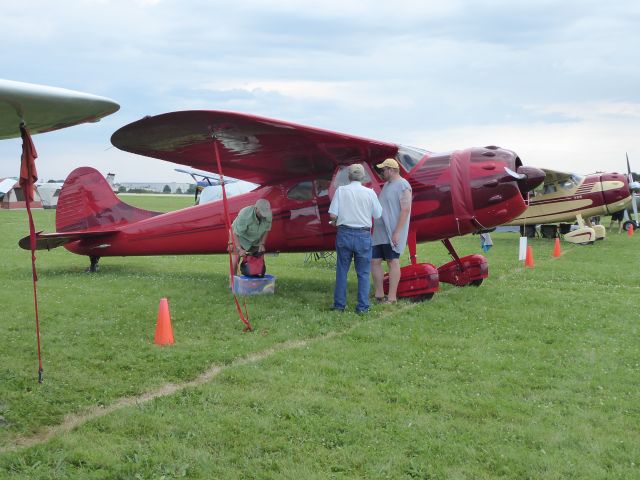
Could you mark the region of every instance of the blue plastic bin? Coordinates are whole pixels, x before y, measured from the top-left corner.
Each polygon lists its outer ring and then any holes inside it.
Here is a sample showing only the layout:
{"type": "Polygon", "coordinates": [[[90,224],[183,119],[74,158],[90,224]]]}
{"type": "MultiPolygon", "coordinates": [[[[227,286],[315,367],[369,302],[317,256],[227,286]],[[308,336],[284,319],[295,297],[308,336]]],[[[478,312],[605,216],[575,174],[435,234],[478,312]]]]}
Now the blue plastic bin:
{"type": "Polygon", "coordinates": [[[239,276],[234,276],[234,282],[233,291],[238,295],[251,295],[270,294],[274,294],[275,290],[275,277],[267,274],[262,278],[239,276]]]}

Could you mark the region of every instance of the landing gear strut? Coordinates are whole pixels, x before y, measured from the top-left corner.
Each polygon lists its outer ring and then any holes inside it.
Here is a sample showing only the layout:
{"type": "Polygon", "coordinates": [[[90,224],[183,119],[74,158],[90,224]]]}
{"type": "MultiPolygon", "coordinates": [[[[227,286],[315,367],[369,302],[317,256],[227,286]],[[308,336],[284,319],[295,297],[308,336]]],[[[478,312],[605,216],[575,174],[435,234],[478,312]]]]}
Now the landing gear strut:
{"type": "MultiPolygon", "coordinates": [[[[410,229],[408,237],[408,244],[410,255],[411,264],[400,268],[400,280],[397,291],[398,298],[406,298],[417,302],[430,300],[439,288],[438,271],[434,265],[427,263],[418,263],[416,255],[416,232],[410,229]]],[[[388,273],[384,278],[383,285],[384,291],[388,293],[389,282],[388,273]]]]}
{"type": "Polygon", "coordinates": [[[90,256],[90,265],[87,270],[87,272],[94,273],[98,272],[99,267],[98,263],[101,257],[99,256],[90,256]]]}
{"type": "Polygon", "coordinates": [[[485,257],[477,254],[467,256],[460,258],[455,251],[449,239],[445,239],[441,241],[453,259],[453,261],[438,267],[439,281],[452,284],[456,286],[466,286],[468,285],[479,286],[484,279],[488,277],[488,265],[485,257]]]}

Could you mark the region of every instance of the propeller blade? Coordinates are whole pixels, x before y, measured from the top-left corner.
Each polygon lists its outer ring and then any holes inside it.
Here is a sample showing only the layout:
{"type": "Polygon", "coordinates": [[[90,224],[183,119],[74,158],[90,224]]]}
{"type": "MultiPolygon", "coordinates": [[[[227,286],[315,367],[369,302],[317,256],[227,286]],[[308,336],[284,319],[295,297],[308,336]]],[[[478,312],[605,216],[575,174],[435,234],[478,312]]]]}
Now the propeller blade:
{"type": "Polygon", "coordinates": [[[520,180],[526,178],[526,175],[522,174],[520,174],[512,170],[507,167],[504,167],[505,172],[514,178],[518,180],[520,180]]]}
{"type": "Polygon", "coordinates": [[[634,193],[632,193],[632,206],[634,214],[634,218],[637,225],[638,223],[638,213],[636,201],[636,194],[634,193]]]}
{"type": "Polygon", "coordinates": [[[628,154],[627,152],[626,155],[627,166],[628,176],[628,180],[629,188],[632,193],[635,192],[640,191],[640,182],[634,180],[633,174],[631,170],[630,165],[628,154]]]}
{"type": "Polygon", "coordinates": [[[634,181],[633,174],[631,170],[630,165],[628,154],[627,152],[626,154],[627,167],[628,177],[628,181],[629,187],[632,193],[636,191],[640,190],[640,182],[638,182],[634,181]]]}

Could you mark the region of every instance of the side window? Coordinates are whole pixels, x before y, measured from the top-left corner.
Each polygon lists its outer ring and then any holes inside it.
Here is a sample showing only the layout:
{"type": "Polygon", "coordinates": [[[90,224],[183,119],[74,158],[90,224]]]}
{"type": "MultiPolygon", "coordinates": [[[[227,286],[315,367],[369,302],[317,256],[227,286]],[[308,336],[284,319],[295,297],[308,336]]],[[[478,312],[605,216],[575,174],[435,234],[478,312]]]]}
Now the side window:
{"type": "MultiPolygon", "coordinates": [[[[332,200],[334,194],[338,187],[349,184],[350,182],[348,176],[348,166],[343,165],[336,168],[332,178],[329,190],[329,196],[332,200]]],[[[379,193],[380,189],[377,182],[373,180],[370,174],[370,170],[368,165],[361,162],[363,165],[365,174],[361,184],[369,188],[373,188],[376,193],[379,193]]]]}
{"type": "Polygon", "coordinates": [[[556,193],[557,189],[555,184],[546,184],[544,187],[544,194],[556,193]]]}
{"type": "Polygon", "coordinates": [[[290,199],[300,201],[310,200],[313,199],[313,185],[312,181],[304,181],[297,184],[288,191],[287,196],[290,199]]]}
{"type": "Polygon", "coordinates": [[[328,178],[320,178],[315,180],[315,186],[317,194],[317,197],[321,197],[329,195],[329,190],[331,182],[331,178],[330,177],[328,178]]]}
{"type": "MultiPolygon", "coordinates": [[[[348,176],[348,170],[347,166],[341,166],[334,176],[331,187],[335,190],[340,186],[346,185],[350,183],[348,176]]],[[[364,185],[371,183],[371,178],[368,173],[367,169],[365,167],[365,175],[361,183],[364,185]]]]}
{"type": "Polygon", "coordinates": [[[414,147],[399,145],[398,151],[396,155],[396,159],[404,168],[408,172],[412,170],[423,157],[429,153],[425,150],[414,147]]]}

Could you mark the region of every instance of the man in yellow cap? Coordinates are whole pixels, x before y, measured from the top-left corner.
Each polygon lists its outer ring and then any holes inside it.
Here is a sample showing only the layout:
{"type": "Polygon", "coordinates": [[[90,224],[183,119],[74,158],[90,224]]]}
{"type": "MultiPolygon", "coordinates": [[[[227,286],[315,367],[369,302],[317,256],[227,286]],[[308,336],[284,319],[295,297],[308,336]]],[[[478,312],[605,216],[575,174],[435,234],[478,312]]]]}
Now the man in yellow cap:
{"type": "Polygon", "coordinates": [[[406,246],[408,234],[412,200],[412,190],[408,181],[401,177],[399,164],[395,159],[389,158],[375,166],[382,170],[383,177],[386,181],[379,195],[379,200],[382,206],[382,217],[374,220],[374,229],[372,241],[372,252],[371,271],[373,276],[376,301],[394,304],[397,300],[397,289],[400,278],[400,265],[399,258],[406,246]],[[383,281],[384,275],[382,264],[382,259],[386,260],[389,270],[389,290],[386,300],[384,294],[383,281]]]}

